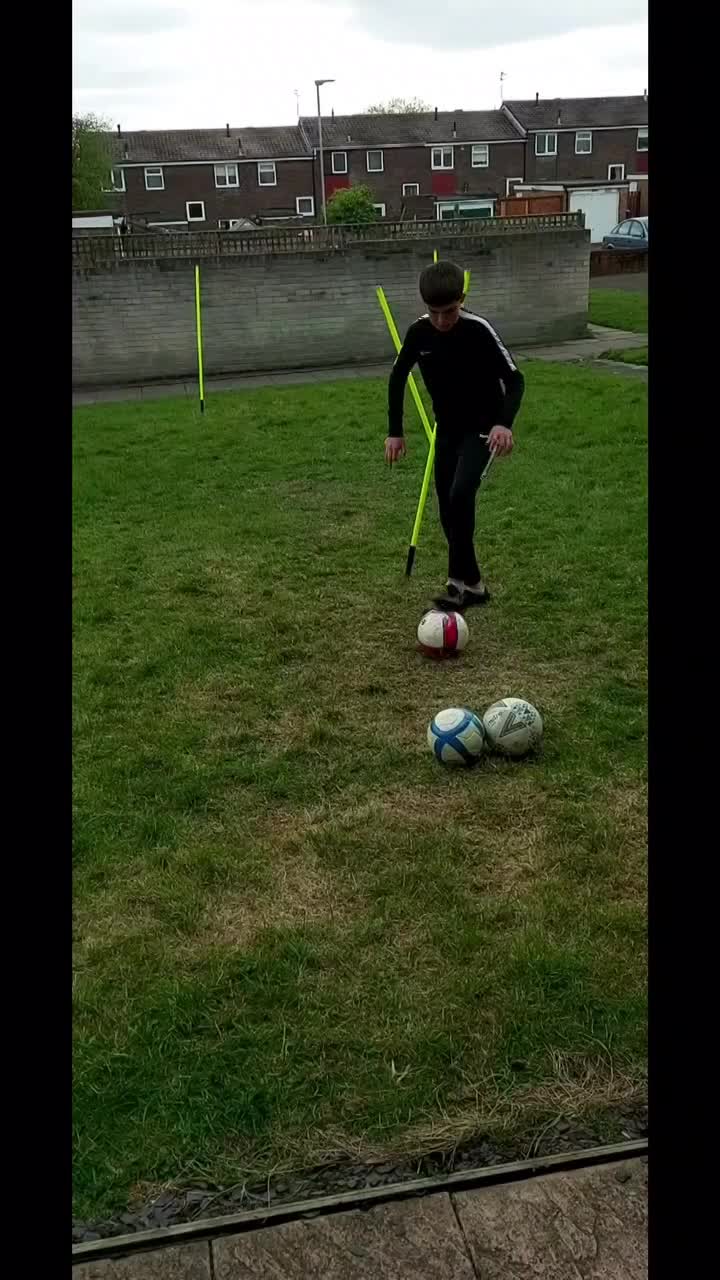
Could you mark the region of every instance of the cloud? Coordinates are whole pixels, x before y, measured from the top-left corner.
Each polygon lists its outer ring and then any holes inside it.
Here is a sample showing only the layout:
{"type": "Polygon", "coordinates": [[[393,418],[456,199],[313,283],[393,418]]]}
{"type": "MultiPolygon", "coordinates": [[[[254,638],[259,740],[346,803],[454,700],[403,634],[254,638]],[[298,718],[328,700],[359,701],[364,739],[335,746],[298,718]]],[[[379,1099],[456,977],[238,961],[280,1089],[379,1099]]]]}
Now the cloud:
{"type": "Polygon", "coordinates": [[[127,0],[123,3],[109,3],[105,0],[73,0],[73,22],[76,32],[84,37],[91,35],[108,36],[112,38],[142,36],[172,31],[185,26],[192,21],[191,9],[163,0],[151,0],[147,4],[140,0],[127,0]]]}
{"type": "Polygon", "coordinates": [[[353,22],[361,29],[377,39],[441,49],[478,50],[550,37],[590,28],[632,24],[647,20],[648,0],[584,0],[579,4],[574,0],[508,0],[492,4],[485,0],[444,0],[440,6],[436,0],[350,0],[353,22]]]}
{"type": "MultiPolygon", "coordinates": [[[[635,9],[637,0],[623,4],[623,25],[592,27],[553,35],[546,29],[545,14],[557,22],[564,12],[571,26],[576,16],[562,0],[544,0],[536,20],[530,0],[506,0],[514,19],[503,44],[486,47],[489,33],[502,30],[497,12],[480,21],[475,5],[483,0],[446,0],[434,10],[426,0],[394,0],[387,14],[376,0],[267,0],[261,5],[252,0],[176,0],[127,0],[121,11],[116,0],[75,0],[73,102],[76,109],[110,115],[127,129],[198,128],[221,127],[228,120],[235,126],[289,125],[296,119],[296,88],[303,114],[315,113],[314,77],[336,77],[322,92],[322,110],[338,114],[364,111],[371,102],[398,96],[419,96],[443,108],[487,109],[499,106],[501,70],[505,73],[504,94],[508,98],[588,96],[640,93],[647,84],[647,30],[645,20],[629,26],[625,20],[635,9]],[[540,35],[531,38],[524,28],[520,13],[535,21],[540,35]],[[398,36],[389,35],[388,24],[395,23],[399,5],[398,36]]],[[[602,10],[596,0],[584,0],[580,21],[597,21],[602,10]]]]}

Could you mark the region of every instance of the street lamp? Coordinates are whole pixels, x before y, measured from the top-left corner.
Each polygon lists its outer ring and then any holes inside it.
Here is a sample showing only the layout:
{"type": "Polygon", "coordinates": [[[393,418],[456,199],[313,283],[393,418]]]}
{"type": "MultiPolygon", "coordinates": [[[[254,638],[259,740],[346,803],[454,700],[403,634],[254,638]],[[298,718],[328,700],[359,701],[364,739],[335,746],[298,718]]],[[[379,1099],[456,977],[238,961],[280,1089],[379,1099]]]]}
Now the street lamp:
{"type": "Polygon", "coordinates": [[[322,131],[322,122],[320,100],[320,87],[325,84],[336,82],[331,79],[315,79],[317,102],[318,134],[319,143],[320,175],[323,225],[327,224],[326,197],[325,188],[323,146],[322,131]]]}

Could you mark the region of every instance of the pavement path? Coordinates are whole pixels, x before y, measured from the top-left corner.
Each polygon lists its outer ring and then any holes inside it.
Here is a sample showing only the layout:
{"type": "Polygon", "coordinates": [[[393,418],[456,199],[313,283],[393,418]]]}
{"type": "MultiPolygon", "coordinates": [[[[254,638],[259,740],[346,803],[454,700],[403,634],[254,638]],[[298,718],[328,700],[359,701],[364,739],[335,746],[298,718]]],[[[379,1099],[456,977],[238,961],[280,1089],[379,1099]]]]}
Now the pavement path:
{"type": "Polygon", "coordinates": [[[470,1191],[440,1192],[420,1198],[382,1204],[368,1210],[355,1210],[293,1221],[252,1231],[111,1260],[81,1263],[73,1268],[73,1280],[415,1280],[572,1280],[647,1280],[647,1161],[644,1157],[470,1191]]]}
{"type": "MultiPolygon", "coordinates": [[[[232,375],[206,378],[205,387],[207,399],[215,392],[245,390],[266,386],[283,386],[364,378],[387,378],[391,365],[390,359],[380,364],[351,367],[309,369],[290,371],[272,371],[249,375],[232,375]]],[[[514,353],[519,360],[531,359],[555,362],[597,361],[607,350],[647,346],[647,335],[598,326],[588,325],[590,337],[548,346],[515,348],[514,353]]],[[[197,382],[190,380],[179,380],[160,383],[90,389],[79,389],[73,392],[73,405],[160,399],[175,397],[197,398],[197,382]]],[[[615,362],[606,362],[605,367],[617,373],[615,362]]],[[[632,366],[618,366],[624,371],[638,372],[632,366]]]]}

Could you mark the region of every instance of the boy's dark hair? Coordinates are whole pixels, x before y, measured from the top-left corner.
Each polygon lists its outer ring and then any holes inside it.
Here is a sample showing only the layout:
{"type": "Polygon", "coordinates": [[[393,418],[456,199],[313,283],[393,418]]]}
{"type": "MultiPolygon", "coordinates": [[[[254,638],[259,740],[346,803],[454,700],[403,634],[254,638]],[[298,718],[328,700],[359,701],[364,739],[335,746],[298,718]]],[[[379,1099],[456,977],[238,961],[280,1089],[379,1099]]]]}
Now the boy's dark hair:
{"type": "Polygon", "coordinates": [[[464,296],[464,271],[454,263],[444,260],[428,266],[421,272],[419,283],[419,291],[424,302],[430,307],[445,306],[459,301],[464,296]]]}

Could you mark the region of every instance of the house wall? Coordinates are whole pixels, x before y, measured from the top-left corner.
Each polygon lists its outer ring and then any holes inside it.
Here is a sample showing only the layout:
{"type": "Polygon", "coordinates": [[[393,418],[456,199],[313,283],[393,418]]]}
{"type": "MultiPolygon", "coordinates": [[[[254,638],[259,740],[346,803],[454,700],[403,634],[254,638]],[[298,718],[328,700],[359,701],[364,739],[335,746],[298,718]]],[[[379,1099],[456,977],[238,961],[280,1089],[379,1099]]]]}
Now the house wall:
{"type": "Polygon", "coordinates": [[[527,142],[525,182],[548,182],[607,181],[609,164],[625,164],[625,177],[631,173],[647,171],[648,152],[637,153],[637,128],[622,129],[593,129],[593,148],[590,154],[575,155],[575,131],[564,132],[559,131],[557,135],[557,156],[544,157],[535,155],[535,133],[529,133],[527,142]]]}
{"type": "MultiPolygon", "coordinates": [[[[382,281],[401,333],[422,310],[416,286],[420,271],[432,258],[433,247],[454,258],[472,271],[472,300],[510,343],[548,342],[584,335],[588,318],[589,241],[583,229],[570,228],[543,232],[501,232],[399,242],[352,243],[345,249],[263,254],[227,259],[208,258],[201,263],[205,368],[208,375],[276,369],[391,362],[394,354],[374,290],[382,281]]],[[[106,266],[75,269],[73,281],[73,377],[76,387],[120,384],[196,376],[193,257],[186,260],[121,260],[106,266]]]]}
{"type": "Polygon", "coordinates": [[[309,159],[276,161],[277,186],[258,186],[256,162],[240,162],[238,166],[239,187],[216,189],[213,164],[164,165],[163,169],[165,189],[149,191],[145,189],[144,167],[124,169],[126,192],[117,196],[127,218],[161,222],[186,221],[186,202],[201,200],[205,203],[205,223],[193,223],[197,229],[216,229],[219,219],[250,217],[278,210],[288,210],[294,214],[296,196],[313,196],[313,164],[309,159]]]}
{"type": "MultiPolygon", "coordinates": [[[[472,168],[472,146],[468,143],[454,143],[454,167],[450,170],[433,170],[431,166],[431,148],[424,146],[392,147],[383,148],[384,169],[382,173],[367,173],[366,148],[347,148],[348,175],[333,175],[331,171],[331,151],[323,151],[327,199],[339,187],[364,184],[372,191],[377,202],[386,204],[386,215],[390,220],[399,217],[403,202],[402,187],[404,183],[419,183],[421,197],[483,196],[504,197],[507,189],[506,179],[523,177],[524,142],[489,143],[488,168],[472,168]]],[[[321,189],[318,159],[316,177],[317,190],[321,189]]]]}

